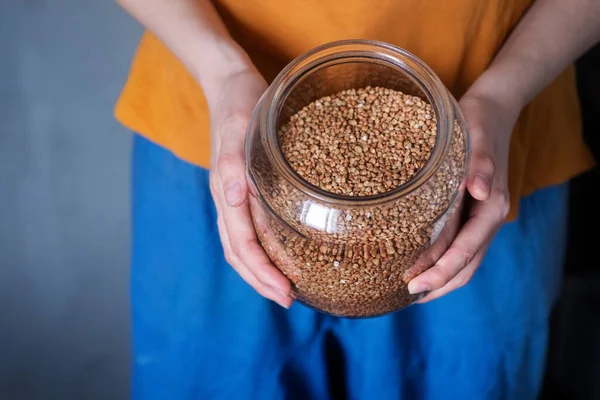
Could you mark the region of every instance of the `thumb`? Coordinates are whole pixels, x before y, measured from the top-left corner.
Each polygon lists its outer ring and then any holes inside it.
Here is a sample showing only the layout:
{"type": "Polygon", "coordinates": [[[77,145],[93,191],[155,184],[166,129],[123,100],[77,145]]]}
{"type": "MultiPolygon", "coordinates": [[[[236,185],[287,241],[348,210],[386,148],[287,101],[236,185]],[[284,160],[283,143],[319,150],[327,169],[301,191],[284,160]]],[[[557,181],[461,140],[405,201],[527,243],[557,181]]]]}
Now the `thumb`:
{"type": "Polygon", "coordinates": [[[492,185],[496,171],[496,165],[494,155],[494,149],[493,142],[481,129],[473,129],[471,133],[472,154],[470,164],[467,181],[467,188],[472,197],[479,201],[484,201],[488,199],[491,193],[492,185]]]}
{"type": "Polygon", "coordinates": [[[245,157],[244,150],[246,129],[250,118],[250,114],[238,112],[229,112],[221,121],[219,134],[221,139],[221,143],[217,161],[217,166],[227,205],[231,207],[237,207],[243,204],[247,198],[248,188],[245,176],[245,157]]]}

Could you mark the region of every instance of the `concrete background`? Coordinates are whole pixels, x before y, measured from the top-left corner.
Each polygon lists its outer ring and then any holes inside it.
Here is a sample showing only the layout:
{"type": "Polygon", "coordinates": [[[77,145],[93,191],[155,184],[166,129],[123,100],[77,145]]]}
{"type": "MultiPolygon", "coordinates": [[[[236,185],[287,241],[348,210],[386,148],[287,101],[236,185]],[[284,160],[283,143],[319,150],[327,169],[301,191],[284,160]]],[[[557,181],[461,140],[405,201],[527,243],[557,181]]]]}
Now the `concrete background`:
{"type": "Polygon", "coordinates": [[[112,0],[0,0],[0,400],[43,399],[125,399],[129,392],[129,307],[128,302],[129,216],[129,159],[131,135],[112,118],[112,109],[125,78],[141,29],[112,0]]]}

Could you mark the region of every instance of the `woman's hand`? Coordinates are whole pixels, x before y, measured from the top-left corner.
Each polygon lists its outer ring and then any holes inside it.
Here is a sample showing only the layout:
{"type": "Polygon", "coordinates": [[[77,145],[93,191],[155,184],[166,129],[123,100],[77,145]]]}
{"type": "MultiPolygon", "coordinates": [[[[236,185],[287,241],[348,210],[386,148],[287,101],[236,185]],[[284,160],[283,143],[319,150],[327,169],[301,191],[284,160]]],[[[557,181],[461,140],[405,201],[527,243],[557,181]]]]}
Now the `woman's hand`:
{"type": "Polygon", "coordinates": [[[287,308],[291,305],[291,284],[271,263],[259,244],[250,218],[244,156],[245,134],[252,111],[266,87],[265,81],[255,69],[246,53],[231,37],[218,12],[210,1],[184,0],[170,2],[162,0],[118,0],[130,13],[157,36],[177,56],[200,85],[208,102],[211,116],[211,190],[218,212],[218,225],[222,243],[227,260],[245,281],[261,294],[287,308]]]}
{"type": "Polygon", "coordinates": [[[467,192],[465,210],[467,220],[461,228],[450,247],[435,265],[409,282],[408,288],[411,293],[429,292],[419,303],[431,301],[467,284],[479,266],[494,236],[506,218],[510,205],[507,183],[508,156],[511,134],[521,107],[496,100],[492,97],[469,91],[461,98],[460,105],[470,130],[471,144],[471,154],[470,165],[467,177],[467,192]]]}
{"type": "Polygon", "coordinates": [[[467,222],[463,225],[453,243],[436,265],[409,282],[409,291],[413,293],[432,291],[420,301],[426,302],[441,296],[466,284],[471,278],[481,262],[494,235],[502,224],[509,208],[509,200],[507,186],[507,172],[510,138],[513,126],[523,106],[528,103],[578,57],[600,39],[600,2],[592,0],[575,0],[567,2],[559,0],[539,0],[534,3],[514,29],[486,71],[479,77],[460,102],[470,130],[472,142],[472,154],[467,186],[471,199],[467,199],[467,222]]]}
{"type": "Polygon", "coordinates": [[[226,77],[223,81],[218,100],[211,107],[211,154],[210,187],[218,213],[218,226],[226,259],[243,279],[259,293],[286,308],[292,304],[290,282],[274,267],[258,242],[250,215],[248,200],[249,188],[246,177],[244,148],[246,132],[253,110],[267,85],[258,72],[251,68],[226,77]]]}

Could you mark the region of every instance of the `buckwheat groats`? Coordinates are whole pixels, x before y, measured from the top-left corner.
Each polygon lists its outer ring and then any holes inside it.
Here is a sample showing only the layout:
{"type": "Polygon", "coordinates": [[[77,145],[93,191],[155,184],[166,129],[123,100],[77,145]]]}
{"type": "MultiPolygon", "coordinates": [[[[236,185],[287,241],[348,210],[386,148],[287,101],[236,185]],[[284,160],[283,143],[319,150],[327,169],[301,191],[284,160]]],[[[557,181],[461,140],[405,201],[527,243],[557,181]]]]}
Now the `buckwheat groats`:
{"type": "Polygon", "coordinates": [[[292,172],[307,189],[274,172],[269,153],[258,141],[251,150],[252,173],[262,196],[250,202],[254,224],[259,240],[271,260],[290,280],[297,298],[308,305],[335,315],[358,317],[379,315],[405,307],[416,300],[406,289],[407,282],[436,261],[427,254],[459,202],[466,161],[466,136],[457,122],[444,158],[435,166],[426,166],[437,140],[437,124],[435,112],[430,104],[420,98],[382,87],[366,87],[346,90],[314,101],[295,113],[278,131],[279,149],[292,172]],[[436,169],[426,180],[418,174],[425,168],[436,169]],[[408,192],[402,188],[419,178],[421,183],[408,192]]]}
{"type": "Polygon", "coordinates": [[[394,90],[376,87],[356,90],[352,89],[315,101],[291,117],[290,122],[281,129],[279,134],[282,151],[293,169],[304,179],[330,193],[353,196],[368,196],[387,192],[405,183],[423,167],[429,156],[435,143],[436,123],[432,107],[417,97],[409,96],[394,90]]]}

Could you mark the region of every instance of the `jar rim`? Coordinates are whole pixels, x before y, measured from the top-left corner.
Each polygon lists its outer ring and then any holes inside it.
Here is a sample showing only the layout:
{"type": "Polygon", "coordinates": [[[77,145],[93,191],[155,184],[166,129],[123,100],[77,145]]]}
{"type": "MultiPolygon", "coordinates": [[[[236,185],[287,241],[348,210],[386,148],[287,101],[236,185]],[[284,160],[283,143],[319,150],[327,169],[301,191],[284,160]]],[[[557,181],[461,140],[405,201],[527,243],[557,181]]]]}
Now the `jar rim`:
{"type": "MultiPolygon", "coordinates": [[[[419,58],[406,50],[388,43],[372,40],[352,39],[332,42],[316,47],[300,55],[286,66],[277,76],[262,97],[252,118],[258,118],[261,135],[260,140],[264,140],[265,149],[284,178],[297,189],[321,202],[343,206],[371,206],[396,200],[406,196],[426,183],[440,168],[449,152],[454,128],[455,113],[461,113],[455,100],[435,73],[419,58]],[[352,59],[373,60],[401,72],[410,78],[428,98],[436,116],[436,139],[433,150],[424,166],[408,181],[389,191],[372,196],[354,196],[340,195],[328,192],[312,184],[300,176],[289,164],[279,145],[277,125],[280,113],[287,96],[301,79],[311,72],[341,62],[347,62],[352,59]]],[[[468,168],[469,133],[465,128],[466,161],[465,172],[468,168]]],[[[251,170],[248,171],[253,184],[257,184],[251,170]]],[[[247,143],[247,160],[250,155],[247,143]]]]}

